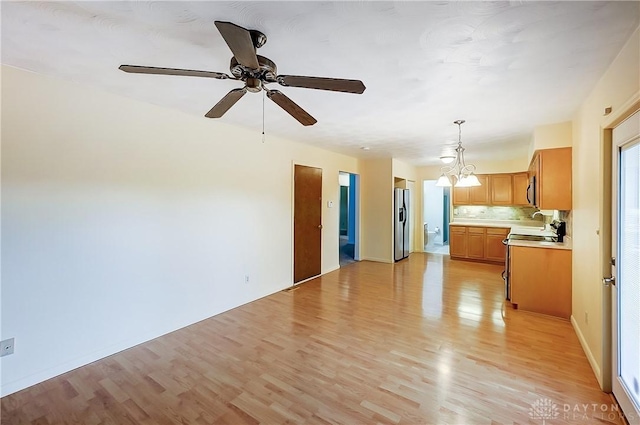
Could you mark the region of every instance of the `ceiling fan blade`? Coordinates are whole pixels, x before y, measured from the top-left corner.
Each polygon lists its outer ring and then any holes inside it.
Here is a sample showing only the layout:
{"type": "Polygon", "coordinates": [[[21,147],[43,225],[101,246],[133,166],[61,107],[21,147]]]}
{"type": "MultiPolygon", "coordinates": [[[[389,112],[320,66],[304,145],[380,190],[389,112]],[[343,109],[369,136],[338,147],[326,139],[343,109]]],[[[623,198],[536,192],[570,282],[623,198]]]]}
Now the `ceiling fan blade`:
{"type": "Polygon", "coordinates": [[[154,67],[130,65],[122,65],[118,68],[124,72],[131,73],[150,74],[169,75],[186,76],[203,77],[219,79],[226,79],[230,78],[227,74],[216,72],[168,68],[154,67]]]}
{"type": "Polygon", "coordinates": [[[283,75],[279,75],[277,78],[278,83],[284,86],[307,88],[351,93],[358,94],[362,94],[366,88],[361,80],[340,79],[317,77],[283,75]]]}
{"type": "Polygon", "coordinates": [[[260,66],[257,57],[256,52],[250,31],[244,28],[229,22],[214,21],[216,26],[238,62],[243,65],[252,69],[259,69],[260,66]]]}
{"type": "Polygon", "coordinates": [[[228,93],[204,116],[210,118],[219,118],[223,116],[246,92],[246,88],[241,88],[237,89],[233,89],[228,93]]]}
{"type": "Polygon", "coordinates": [[[289,98],[281,92],[277,90],[267,90],[267,96],[278,105],[303,125],[308,126],[315,124],[318,121],[303,109],[289,98]]]}

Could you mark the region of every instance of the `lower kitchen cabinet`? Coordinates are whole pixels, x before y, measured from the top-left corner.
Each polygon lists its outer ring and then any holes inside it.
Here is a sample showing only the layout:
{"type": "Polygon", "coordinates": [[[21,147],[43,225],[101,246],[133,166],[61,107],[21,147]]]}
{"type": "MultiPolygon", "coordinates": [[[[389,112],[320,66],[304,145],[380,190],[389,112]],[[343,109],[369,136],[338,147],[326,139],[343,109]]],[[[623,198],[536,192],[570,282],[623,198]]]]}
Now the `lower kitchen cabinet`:
{"type": "Polygon", "coordinates": [[[480,260],[485,258],[485,228],[477,227],[467,227],[467,242],[468,246],[467,251],[467,257],[473,259],[480,259],[480,260]]]}
{"type": "Polygon", "coordinates": [[[532,247],[510,246],[510,268],[511,302],[515,308],[569,319],[571,315],[572,299],[572,250],[532,247]]]}
{"type": "Polygon", "coordinates": [[[510,229],[504,228],[486,228],[485,253],[485,258],[490,261],[504,263],[506,256],[506,245],[503,244],[503,240],[508,236],[510,229]]]}
{"type": "Polygon", "coordinates": [[[502,240],[508,235],[510,229],[504,228],[450,225],[450,255],[452,259],[469,260],[496,263],[504,263],[506,255],[506,246],[502,244],[502,240]]]}
{"type": "Polygon", "coordinates": [[[453,257],[466,258],[467,254],[467,228],[463,226],[450,226],[449,242],[450,246],[450,255],[453,259],[453,257]]]}

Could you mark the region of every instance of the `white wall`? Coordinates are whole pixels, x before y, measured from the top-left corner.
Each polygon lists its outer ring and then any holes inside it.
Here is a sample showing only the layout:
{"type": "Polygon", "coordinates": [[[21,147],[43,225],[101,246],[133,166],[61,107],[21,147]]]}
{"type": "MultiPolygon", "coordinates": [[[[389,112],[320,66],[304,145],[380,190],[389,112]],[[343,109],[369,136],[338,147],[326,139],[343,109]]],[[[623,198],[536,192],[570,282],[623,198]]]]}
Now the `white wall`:
{"type": "Polygon", "coordinates": [[[2,314],[1,339],[15,337],[15,354],[1,358],[3,396],[79,366],[282,289],[292,284],[292,176],[294,163],[323,168],[323,273],[338,268],[338,208],[328,209],[326,200],[339,201],[338,170],[358,173],[358,160],[270,136],[263,145],[260,134],[226,125],[224,121],[195,117],[19,70],[2,67],[2,314]],[[244,275],[250,275],[250,283],[244,284],[244,275]]]}
{"type": "Polygon", "coordinates": [[[640,29],[636,31],[581,106],[573,121],[573,147],[572,151],[573,173],[573,273],[572,322],[598,380],[601,386],[605,386],[608,364],[607,358],[610,348],[605,342],[607,321],[604,315],[606,298],[601,280],[608,267],[604,259],[610,231],[607,221],[610,205],[606,200],[610,188],[603,183],[608,181],[605,171],[609,160],[605,138],[605,130],[640,106],[640,29]],[[612,107],[612,114],[605,117],[604,112],[607,107],[612,107]]]}

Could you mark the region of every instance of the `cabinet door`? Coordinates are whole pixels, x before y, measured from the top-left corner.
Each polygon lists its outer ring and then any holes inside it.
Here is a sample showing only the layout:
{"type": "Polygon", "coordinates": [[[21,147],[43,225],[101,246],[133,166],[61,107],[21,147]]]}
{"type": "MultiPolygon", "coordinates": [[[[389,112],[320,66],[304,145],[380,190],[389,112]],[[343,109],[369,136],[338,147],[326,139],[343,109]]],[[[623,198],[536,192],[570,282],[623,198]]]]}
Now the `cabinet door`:
{"type": "Polygon", "coordinates": [[[537,206],[541,209],[572,210],[572,157],[571,148],[558,148],[556,149],[548,149],[539,151],[538,178],[537,206]]]}
{"type": "Polygon", "coordinates": [[[490,176],[491,204],[494,205],[513,205],[513,193],[512,174],[497,174],[490,176]]]}
{"type": "Polygon", "coordinates": [[[519,309],[570,319],[571,314],[572,302],[572,260],[571,262],[572,252],[568,250],[545,248],[512,246],[510,252],[511,300],[512,304],[517,304],[519,309]]]}
{"type": "Polygon", "coordinates": [[[453,194],[452,201],[454,205],[469,205],[469,188],[465,187],[455,187],[455,185],[452,189],[453,194]]]}
{"type": "Polygon", "coordinates": [[[475,227],[467,227],[467,241],[468,239],[467,254],[468,258],[479,259],[485,259],[485,228],[475,227]]]}
{"type": "Polygon", "coordinates": [[[490,205],[489,188],[489,175],[477,175],[478,179],[482,186],[469,187],[469,203],[473,205],[490,205]]]}
{"type": "Polygon", "coordinates": [[[506,246],[502,242],[507,236],[510,230],[506,228],[486,228],[486,236],[485,259],[497,262],[505,262],[506,256],[506,246]]]}
{"type": "Polygon", "coordinates": [[[467,258],[467,228],[463,226],[450,226],[450,242],[450,257],[467,258]]]}
{"type": "Polygon", "coordinates": [[[513,188],[513,205],[520,205],[525,206],[529,205],[527,198],[527,190],[529,183],[529,178],[528,173],[517,173],[513,175],[513,182],[512,180],[513,188]]]}

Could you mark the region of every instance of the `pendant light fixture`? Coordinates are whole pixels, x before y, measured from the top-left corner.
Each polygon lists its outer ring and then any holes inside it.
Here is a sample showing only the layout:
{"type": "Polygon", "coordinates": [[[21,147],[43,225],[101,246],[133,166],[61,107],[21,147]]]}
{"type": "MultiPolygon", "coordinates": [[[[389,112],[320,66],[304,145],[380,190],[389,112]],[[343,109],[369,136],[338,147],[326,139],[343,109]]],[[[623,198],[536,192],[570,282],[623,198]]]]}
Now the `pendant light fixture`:
{"type": "Polygon", "coordinates": [[[457,120],[453,122],[459,126],[459,132],[458,145],[454,152],[456,152],[455,161],[450,165],[445,166],[441,168],[442,173],[435,186],[448,187],[452,186],[452,179],[454,179],[454,187],[466,187],[479,186],[481,185],[476,175],[473,173],[476,169],[475,165],[465,163],[464,156],[464,148],[462,147],[461,134],[461,126],[466,120],[457,120]]]}

